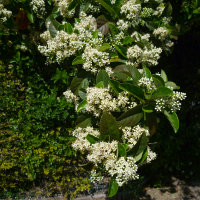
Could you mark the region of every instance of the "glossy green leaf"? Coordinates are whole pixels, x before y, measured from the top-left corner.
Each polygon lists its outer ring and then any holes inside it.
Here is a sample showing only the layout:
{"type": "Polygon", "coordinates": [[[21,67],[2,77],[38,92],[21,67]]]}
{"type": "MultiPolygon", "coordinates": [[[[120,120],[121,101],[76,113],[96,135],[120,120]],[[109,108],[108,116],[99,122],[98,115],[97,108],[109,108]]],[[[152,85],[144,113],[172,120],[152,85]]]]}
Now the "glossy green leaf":
{"type": "Polygon", "coordinates": [[[115,49],[125,58],[127,58],[127,49],[124,47],[119,45],[115,45],[115,49]]]}
{"type": "Polygon", "coordinates": [[[28,12],[27,15],[28,18],[31,23],[35,23],[34,22],[33,14],[28,12]]]}
{"type": "Polygon", "coordinates": [[[81,56],[78,56],[72,61],[72,65],[84,64],[85,62],[82,58],[81,56]]]}
{"type": "Polygon", "coordinates": [[[108,197],[113,197],[115,194],[116,196],[116,194],[118,191],[118,184],[114,178],[112,177],[109,184],[108,193],[108,197]]]}
{"type": "Polygon", "coordinates": [[[108,85],[108,83],[110,79],[106,71],[104,70],[100,70],[102,71],[99,71],[96,78],[96,82],[97,84],[102,81],[103,81],[104,85],[104,87],[107,87],[108,85]]]}
{"type": "Polygon", "coordinates": [[[123,90],[128,92],[141,101],[144,102],[144,93],[142,89],[138,87],[131,84],[121,84],[119,87],[123,90]]]}
{"type": "Polygon", "coordinates": [[[132,44],[134,40],[133,40],[131,36],[127,36],[123,39],[123,43],[122,41],[123,45],[128,45],[132,44]]]}
{"type": "Polygon", "coordinates": [[[125,118],[119,121],[118,120],[118,125],[122,127],[130,126],[134,126],[140,122],[143,117],[143,113],[139,113],[132,115],[125,118]]]}
{"type": "Polygon", "coordinates": [[[161,69],[161,76],[165,83],[166,81],[167,83],[168,79],[167,76],[164,70],[161,69]]]}
{"type": "Polygon", "coordinates": [[[121,93],[122,91],[119,87],[120,83],[118,81],[114,80],[109,80],[109,84],[113,90],[114,90],[117,95],[119,95],[120,91],[121,93]]]}
{"type": "Polygon", "coordinates": [[[98,50],[103,52],[104,51],[105,51],[111,48],[110,44],[109,43],[105,43],[101,46],[97,47],[98,50]]]}
{"type": "Polygon", "coordinates": [[[153,99],[165,97],[173,95],[173,91],[166,87],[162,87],[160,88],[156,91],[153,93],[152,98],[153,99]]]}
{"type": "Polygon", "coordinates": [[[165,83],[166,88],[167,87],[170,87],[174,89],[179,89],[181,88],[174,83],[174,82],[169,81],[165,83]]]}
{"type": "Polygon", "coordinates": [[[129,151],[127,153],[128,156],[133,156],[137,162],[138,161],[142,158],[142,156],[144,151],[146,150],[147,146],[148,139],[147,138],[146,133],[143,133],[142,135],[134,147],[129,151]]]}
{"type": "Polygon", "coordinates": [[[157,88],[164,87],[165,85],[164,80],[162,79],[163,78],[158,75],[152,75],[153,80],[157,88]]]}
{"type": "Polygon", "coordinates": [[[100,82],[99,81],[97,85],[96,83],[96,87],[99,88],[104,88],[104,83],[105,82],[101,81],[100,82]]]}
{"type": "Polygon", "coordinates": [[[55,20],[52,20],[51,23],[50,21],[49,30],[51,37],[55,37],[57,33],[57,31],[60,25],[60,23],[55,20]]]}
{"type": "Polygon", "coordinates": [[[89,116],[85,115],[81,115],[77,118],[76,123],[76,127],[77,127],[85,128],[92,125],[91,120],[91,118],[89,116]]]}
{"type": "Polygon", "coordinates": [[[142,105],[140,105],[142,104],[138,105],[135,107],[131,109],[130,109],[121,115],[117,118],[117,121],[120,121],[126,118],[131,116],[142,112],[142,105]]]}
{"type": "Polygon", "coordinates": [[[118,140],[118,142],[120,138],[118,126],[116,120],[110,113],[106,112],[104,112],[101,118],[100,123],[100,128],[101,138],[105,140],[118,140]]]}
{"type": "Polygon", "coordinates": [[[153,112],[153,106],[149,104],[144,106],[143,105],[142,109],[144,112],[149,113],[153,112]]]}
{"type": "Polygon", "coordinates": [[[104,0],[96,0],[100,5],[101,3],[101,6],[105,8],[110,14],[114,19],[118,17],[118,15],[114,9],[113,9],[111,5],[107,4],[109,3],[104,0]]]}
{"type": "Polygon", "coordinates": [[[149,69],[149,67],[148,69],[145,65],[143,68],[143,69],[145,76],[145,77],[150,79],[152,76],[151,77],[151,73],[149,69]]]}
{"type": "Polygon", "coordinates": [[[170,113],[165,110],[164,113],[165,117],[166,116],[174,130],[174,131],[176,134],[179,128],[179,120],[177,115],[174,111],[174,113],[170,113]]]}
{"type": "Polygon", "coordinates": [[[79,90],[80,85],[84,79],[82,78],[74,77],[71,82],[70,87],[70,89],[73,93],[77,94],[78,92],[78,88],[79,90]]]}
{"type": "Polygon", "coordinates": [[[68,34],[72,34],[73,32],[73,28],[71,24],[70,23],[66,23],[65,26],[65,30],[68,34]]]}
{"type": "Polygon", "coordinates": [[[84,109],[85,109],[85,108],[87,104],[87,100],[83,100],[78,106],[77,108],[77,112],[79,112],[84,109]]]}
{"type": "Polygon", "coordinates": [[[90,134],[89,133],[86,137],[87,140],[92,144],[94,144],[98,142],[99,140],[100,139],[90,134]]]}
{"type": "Polygon", "coordinates": [[[68,9],[68,11],[70,11],[75,8],[78,4],[76,0],[74,0],[69,4],[68,9]]]}
{"type": "Polygon", "coordinates": [[[118,142],[118,146],[117,155],[118,159],[120,157],[125,157],[126,159],[126,150],[124,146],[124,144],[118,142]]]}

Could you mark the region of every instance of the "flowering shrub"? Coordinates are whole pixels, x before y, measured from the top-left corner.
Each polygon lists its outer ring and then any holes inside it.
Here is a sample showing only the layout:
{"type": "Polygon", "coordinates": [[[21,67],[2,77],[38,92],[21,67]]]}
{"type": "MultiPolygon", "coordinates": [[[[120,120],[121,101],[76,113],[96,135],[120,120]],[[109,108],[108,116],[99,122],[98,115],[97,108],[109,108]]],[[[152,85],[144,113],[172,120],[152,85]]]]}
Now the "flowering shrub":
{"type": "MultiPolygon", "coordinates": [[[[175,91],[180,88],[173,82],[169,80],[163,69],[160,73],[151,73],[149,68],[157,65],[161,54],[170,52],[173,45],[172,38],[172,29],[170,25],[171,6],[162,0],[98,0],[94,1],[68,0],[31,1],[21,0],[19,5],[24,8],[17,15],[15,22],[19,30],[26,30],[31,23],[40,27],[40,38],[31,35],[32,43],[37,46],[38,51],[46,57],[46,65],[52,66],[54,64],[62,66],[67,62],[67,69],[75,74],[69,86],[63,93],[67,101],[74,104],[78,115],[75,128],[72,134],[76,139],[72,145],[77,150],[85,154],[88,161],[94,166],[91,181],[100,180],[102,176],[111,176],[108,197],[116,194],[118,188],[129,181],[138,179],[139,175],[137,171],[140,166],[150,162],[156,158],[156,153],[151,150],[150,137],[154,133],[157,122],[156,113],[163,113],[170,122],[175,132],[179,131],[179,123],[176,111],[180,109],[182,100],[186,99],[186,94],[175,91]]],[[[15,26],[9,30],[6,22],[10,15],[9,8],[13,8],[15,1],[1,3],[7,14],[3,13],[2,30],[8,34],[14,32],[15,26]]]]}

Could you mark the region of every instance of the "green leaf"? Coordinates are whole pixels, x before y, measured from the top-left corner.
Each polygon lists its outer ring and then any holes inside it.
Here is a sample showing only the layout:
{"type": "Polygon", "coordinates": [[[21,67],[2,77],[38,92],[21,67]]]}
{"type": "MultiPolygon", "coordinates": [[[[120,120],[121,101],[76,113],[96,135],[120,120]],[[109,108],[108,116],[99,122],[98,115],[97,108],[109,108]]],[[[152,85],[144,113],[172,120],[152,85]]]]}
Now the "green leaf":
{"type": "Polygon", "coordinates": [[[113,23],[109,22],[108,23],[109,29],[112,35],[114,36],[118,34],[119,32],[117,28],[113,23]]]}
{"type": "Polygon", "coordinates": [[[127,153],[128,156],[133,156],[137,162],[138,161],[142,158],[143,153],[146,149],[147,148],[147,144],[148,140],[146,136],[146,132],[145,134],[144,132],[134,147],[129,151],[127,153]]]}
{"type": "Polygon", "coordinates": [[[173,95],[173,91],[166,87],[162,87],[160,88],[156,91],[153,93],[152,98],[153,99],[165,97],[173,95]]]}
{"type": "Polygon", "coordinates": [[[114,90],[117,95],[119,95],[120,91],[121,93],[122,91],[119,87],[120,83],[118,81],[114,80],[109,80],[109,84],[113,90],[114,90]]]}
{"type": "Polygon", "coordinates": [[[51,37],[55,37],[57,33],[57,31],[59,27],[61,24],[55,20],[53,20],[50,22],[49,29],[49,30],[51,37]]]}
{"type": "Polygon", "coordinates": [[[158,75],[152,75],[153,80],[157,88],[164,87],[165,85],[164,80],[162,79],[163,78],[158,75]]]}
{"type": "Polygon", "coordinates": [[[100,123],[100,128],[101,138],[105,140],[118,140],[118,142],[120,138],[118,126],[116,120],[110,113],[106,112],[104,112],[101,118],[100,123]]]}
{"type": "Polygon", "coordinates": [[[118,159],[120,157],[125,157],[126,159],[126,147],[125,149],[124,144],[118,142],[118,146],[117,155],[118,159]]]}
{"type": "Polygon", "coordinates": [[[153,106],[149,104],[144,106],[143,105],[142,110],[147,113],[152,113],[153,111],[153,106]]]}
{"type": "Polygon", "coordinates": [[[165,83],[166,88],[167,87],[170,87],[174,89],[179,89],[181,88],[174,83],[174,82],[169,81],[165,83]]]}
{"type": "Polygon", "coordinates": [[[161,69],[161,76],[165,83],[166,81],[167,83],[168,79],[167,76],[164,70],[161,69]]]}
{"type": "Polygon", "coordinates": [[[85,109],[85,108],[87,104],[87,100],[83,100],[78,106],[77,108],[77,112],[79,112],[84,109],[85,109]]]}
{"type": "Polygon", "coordinates": [[[123,43],[122,41],[123,45],[128,45],[132,44],[134,40],[133,40],[131,36],[127,36],[123,39],[123,43]]]}
{"type": "Polygon", "coordinates": [[[128,73],[121,72],[115,72],[111,75],[118,79],[123,81],[127,81],[130,77],[130,76],[126,74],[128,73]]]}
{"type": "Polygon", "coordinates": [[[87,78],[86,78],[84,79],[83,79],[80,85],[80,88],[83,89],[87,89],[89,85],[89,82],[87,78]]]}
{"type": "Polygon", "coordinates": [[[91,118],[89,116],[85,115],[81,115],[77,118],[76,123],[76,127],[77,127],[85,128],[92,125],[91,120],[91,118]]]}
{"type": "Polygon", "coordinates": [[[118,190],[118,184],[114,178],[112,177],[109,184],[108,193],[108,197],[113,197],[115,194],[116,196],[116,194],[118,190]]]}
{"type": "Polygon", "coordinates": [[[134,126],[140,122],[140,121],[143,117],[143,113],[138,113],[133,115],[132,115],[123,119],[119,121],[118,120],[118,125],[122,127],[130,126],[134,126]]]}
{"type": "Polygon", "coordinates": [[[80,86],[80,85],[84,79],[82,78],[74,77],[71,82],[70,87],[70,89],[73,93],[78,94],[78,90],[80,86]]]}
{"type": "Polygon", "coordinates": [[[69,11],[75,8],[78,4],[76,0],[74,0],[69,4],[68,8],[68,12],[69,11]]]}
{"type": "Polygon", "coordinates": [[[93,31],[92,34],[94,39],[97,39],[98,38],[99,30],[95,31],[93,31]]]}
{"type": "Polygon", "coordinates": [[[150,79],[152,77],[151,74],[150,70],[145,66],[144,65],[143,69],[145,76],[146,77],[150,79]]]}
{"type": "Polygon", "coordinates": [[[80,90],[78,90],[78,94],[81,99],[86,100],[87,96],[85,92],[80,90]]]}
{"type": "Polygon", "coordinates": [[[142,89],[138,87],[131,84],[121,84],[119,87],[123,90],[128,92],[141,101],[144,102],[144,93],[142,89]]]}
{"type": "Polygon", "coordinates": [[[110,44],[108,43],[103,43],[103,45],[98,47],[97,46],[97,50],[102,52],[107,50],[111,48],[110,44]]]}
{"type": "Polygon", "coordinates": [[[27,15],[28,18],[31,23],[35,23],[34,22],[33,14],[28,12],[27,15]]]}
{"type": "Polygon", "coordinates": [[[96,80],[97,85],[99,82],[103,81],[104,85],[104,87],[108,88],[106,87],[108,87],[108,83],[110,79],[106,71],[104,70],[100,70],[97,75],[96,80]]]}
{"type": "Polygon", "coordinates": [[[99,140],[100,139],[90,134],[89,133],[86,137],[87,140],[92,144],[94,144],[98,142],[99,140]]]}
{"type": "Polygon", "coordinates": [[[65,26],[65,30],[68,34],[72,34],[73,32],[73,28],[70,23],[66,23],[65,26]]]}
{"type": "Polygon", "coordinates": [[[127,49],[124,47],[119,45],[115,45],[115,49],[125,58],[127,58],[127,49]]]}
{"type": "Polygon", "coordinates": [[[117,121],[119,121],[126,118],[139,113],[142,112],[142,105],[141,104],[134,107],[135,108],[130,109],[126,112],[121,115],[117,118],[117,121]]]}
{"type": "Polygon", "coordinates": [[[143,153],[142,156],[142,157],[139,161],[138,165],[142,164],[145,160],[146,161],[148,153],[147,148],[146,148],[143,153]]]}
{"type": "Polygon", "coordinates": [[[165,109],[164,114],[166,116],[174,130],[174,131],[176,134],[179,128],[179,120],[177,115],[174,111],[174,113],[168,113],[165,109]]]}
{"type": "Polygon", "coordinates": [[[118,16],[118,15],[114,9],[113,9],[111,5],[107,4],[109,3],[104,0],[95,0],[103,6],[101,7],[103,7],[110,13],[111,17],[113,17],[115,20],[118,16]]]}
{"type": "Polygon", "coordinates": [[[143,117],[142,109],[142,105],[139,105],[131,109],[124,113],[117,119],[119,126],[125,127],[126,126],[133,126],[137,124],[143,117]]]}
{"type": "Polygon", "coordinates": [[[96,87],[99,88],[104,88],[104,83],[105,82],[101,81],[97,84],[96,83],[96,87]]]}
{"type": "Polygon", "coordinates": [[[56,71],[55,75],[50,79],[54,81],[55,84],[57,81],[61,81],[65,84],[69,83],[68,82],[69,77],[66,71],[67,70],[64,70],[62,71],[57,68],[56,71]]]}
{"type": "Polygon", "coordinates": [[[84,64],[85,62],[82,58],[81,56],[78,56],[72,61],[72,65],[84,64]]]}

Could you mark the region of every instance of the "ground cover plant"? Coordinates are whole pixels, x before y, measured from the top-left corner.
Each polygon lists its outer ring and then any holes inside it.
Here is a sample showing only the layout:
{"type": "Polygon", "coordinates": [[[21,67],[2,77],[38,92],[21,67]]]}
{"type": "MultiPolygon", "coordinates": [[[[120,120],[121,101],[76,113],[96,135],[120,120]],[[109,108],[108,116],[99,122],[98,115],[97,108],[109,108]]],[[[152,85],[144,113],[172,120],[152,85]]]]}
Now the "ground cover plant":
{"type": "MultiPolygon", "coordinates": [[[[22,80],[20,100],[13,103],[20,106],[8,116],[10,125],[17,134],[15,137],[19,137],[24,145],[19,150],[24,149],[26,161],[19,164],[31,167],[23,171],[25,167],[21,167],[20,173],[29,181],[42,179],[49,174],[50,169],[57,174],[54,181],[59,179],[61,188],[70,187],[66,182],[67,169],[62,168],[68,161],[75,159],[76,154],[82,154],[87,161],[86,166],[91,169],[91,181],[95,182],[108,175],[111,179],[108,194],[109,198],[117,193],[118,188],[132,180],[139,179],[138,168],[143,165],[147,164],[156,158],[156,153],[152,150],[156,147],[151,141],[151,136],[157,132],[158,118],[162,113],[168,119],[175,133],[179,130],[179,121],[176,113],[181,107],[181,101],[186,98],[186,94],[178,91],[179,87],[168,78],[164,70],[155,71],[161,55],[170,53],[173,47],[173,41],[177,30],[170,24],[172,11],[171,4],[160,0],[132,0],[124,1],[120,0],[74,1],[67,0],[43,1],[10,0],[0,2],[1,10],[0,14],[1,40],[2,49],[6,50],[11,45],[6,59],[2,53],[0,56],[9,69],[13,73],[22,80]],[[50,168],[56,163],[59,168],[50,168]],[[34,149],[30,146],[34,144],[34,149]]],[[[72,190],[81,191],[89,187],[72,186],[72,190]]],[[[5,192],[7,186],[2,186],[1,190],[5,192]]],[[[6,110],[12,103],[8,102],[9,106],[4,103],[6,110]]],[[[52,173],[48,179],[54,179],[52,173]]],[[[66,195],[70,196],[70,191],[66,191],[66,195]]],[[[1,146],[5,145],[4,139],[1,146]]],[[[1,156],[6,156],[4,151],[1,156]]],[[[3,92],[2,96],[6,96],[3,92]]]]}

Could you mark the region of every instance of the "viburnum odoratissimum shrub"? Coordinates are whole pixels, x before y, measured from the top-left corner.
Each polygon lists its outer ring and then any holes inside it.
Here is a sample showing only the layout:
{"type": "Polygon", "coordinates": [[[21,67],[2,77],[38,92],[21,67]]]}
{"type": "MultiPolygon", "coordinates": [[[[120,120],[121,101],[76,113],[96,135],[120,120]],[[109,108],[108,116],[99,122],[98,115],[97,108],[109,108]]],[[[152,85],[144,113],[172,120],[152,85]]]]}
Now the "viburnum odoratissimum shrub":
{"type": "MultiPolygon", "coordinates": [[[[180,88],[173,82],[169,81],[165,72],[151,73],[149,68],[156,66],[162,53],[170,51],[173,45],[173,29],[170,24],[172,8],[170,4],[160,0],[104,0],[88,1],[74,0],[36,1],[21,1],[22,5],[27,4],[22,8],[27,9],[26,15],[30,23],[38,23],[40,27],[46,26],[46,30],[40,35],[40,40],[36,41],[40,53],[46,57],[46,66],[55,63],[61,65],[66,64],[67,70],[72,69],[74,76],[68,89],[63,93],[67,101],[74,103],[78,114],[75,130],[71,133],[76,139],[72,146],[77,150],[85,154],[88,162],[94,165],[91,175],[91,181],[99,180],[104,176],[111,177],[108,196],[115,195],[119,187],[125,184],[130,180],[135,180],[139,178],[137,171],[140,166],[150,162],[156,158],[156,153],[151,150],[153,146],[149,143],[151,135],[155,133],[157,122],[156,114],[163,113],[170,122],[176,133],[179,127],[179,122],[176,112],[181,106],[181,100],[185,100],[186,94],[176,91],[180,88]]],[[[16,20],[18,26],[21,27],[20,20],[16,20]]]]}

